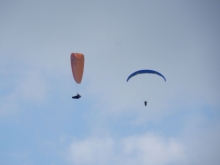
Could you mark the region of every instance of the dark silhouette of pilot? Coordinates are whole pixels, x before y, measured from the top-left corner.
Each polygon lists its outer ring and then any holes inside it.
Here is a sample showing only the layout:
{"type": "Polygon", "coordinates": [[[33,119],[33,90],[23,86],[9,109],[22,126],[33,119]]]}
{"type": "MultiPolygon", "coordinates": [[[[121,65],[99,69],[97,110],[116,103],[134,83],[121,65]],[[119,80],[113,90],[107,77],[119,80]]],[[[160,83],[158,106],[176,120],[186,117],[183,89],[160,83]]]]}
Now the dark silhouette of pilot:
{"type": "Polygon", "coordinates": [[[78,99],[82,97],[77,93],[77,95],[72,97],[74,99],[78,99]]]}

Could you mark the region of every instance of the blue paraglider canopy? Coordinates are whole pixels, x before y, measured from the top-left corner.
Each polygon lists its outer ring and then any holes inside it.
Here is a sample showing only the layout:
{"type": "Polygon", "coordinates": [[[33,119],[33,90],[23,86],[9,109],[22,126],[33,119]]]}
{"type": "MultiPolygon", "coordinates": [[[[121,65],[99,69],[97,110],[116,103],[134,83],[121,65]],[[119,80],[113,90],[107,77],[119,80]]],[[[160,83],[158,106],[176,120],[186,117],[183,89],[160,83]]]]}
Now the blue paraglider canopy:
{"type": "Polygon", "coordinates": [[[163,78],[165,82],[166,80],[166,78],[160,73],[156,71],[152,70],[141,70],[137,71],[133,73],[127,78],[127,83],[129,80],[129,79],[139,74],[147,74],[145,73],[151,74],[155,74],[163,78]]]}

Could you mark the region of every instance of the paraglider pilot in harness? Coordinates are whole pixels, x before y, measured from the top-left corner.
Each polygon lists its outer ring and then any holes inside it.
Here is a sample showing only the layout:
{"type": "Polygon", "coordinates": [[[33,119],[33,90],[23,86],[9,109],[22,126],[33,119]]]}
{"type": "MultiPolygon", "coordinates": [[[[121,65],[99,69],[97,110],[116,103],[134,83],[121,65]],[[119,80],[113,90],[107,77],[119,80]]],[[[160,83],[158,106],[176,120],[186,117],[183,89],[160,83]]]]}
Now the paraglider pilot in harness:
{"type": "Polygon", "coordinates": [[[144,102],[145,106],[147,106],[147,101],[144,102]]]}
{"type": "Polygon", "coordinates": [[[72,97],[74,99],[78,99],[82,97],[77,93],[77,95],[72,97]]]}

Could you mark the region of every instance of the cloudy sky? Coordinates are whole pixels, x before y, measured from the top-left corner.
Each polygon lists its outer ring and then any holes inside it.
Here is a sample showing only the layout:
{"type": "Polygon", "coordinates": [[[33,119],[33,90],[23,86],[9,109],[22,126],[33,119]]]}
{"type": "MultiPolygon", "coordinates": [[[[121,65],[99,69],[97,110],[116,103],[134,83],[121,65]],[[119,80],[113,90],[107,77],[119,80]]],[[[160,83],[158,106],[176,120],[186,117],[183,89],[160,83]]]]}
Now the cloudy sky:
{"type": "Polygon", "coordinates": [[[93,0],[45,0],[18,0],[0,1],[0,147],[0,164],[5,165],[110,165],[147,165],[213,165],[220,164],[220,66],[220,2],[207,0],[180,1],[170,0],[165,1],[129,0],[93,0]],[[136,79],[126,83],[127,77],[133,72],[142,69],[151,69],[159,71],[166,77],[167,81],[162,82],[155,78],[151,90],[155,91],[148,101],[149,106],[145,107],[140,93],[147,94],[148,80],[144,83],[137,85],[136,79]],[[85,67],[82,84],[77,86],[73,79],[70,63],[70,55],[73,51],[85,54],[85,67]],[[80,100],[74,100],[70,98],[78,92],[83,96],[80,100]]]}

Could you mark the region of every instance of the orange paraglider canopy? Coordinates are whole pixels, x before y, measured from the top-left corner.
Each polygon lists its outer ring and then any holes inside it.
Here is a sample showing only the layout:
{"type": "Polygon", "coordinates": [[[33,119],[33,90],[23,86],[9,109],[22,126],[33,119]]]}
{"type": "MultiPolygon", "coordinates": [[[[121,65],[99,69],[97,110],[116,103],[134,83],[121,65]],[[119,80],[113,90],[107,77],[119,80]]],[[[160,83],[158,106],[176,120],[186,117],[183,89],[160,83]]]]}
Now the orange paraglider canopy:
{"type": "Polygon", "coordinates": [[[84,55],[80,53],[72,53],[70,57],[71,62],[72,72],[74,79],[76,83],[80,84],[82,80],[84,68],[84,55]]]}

